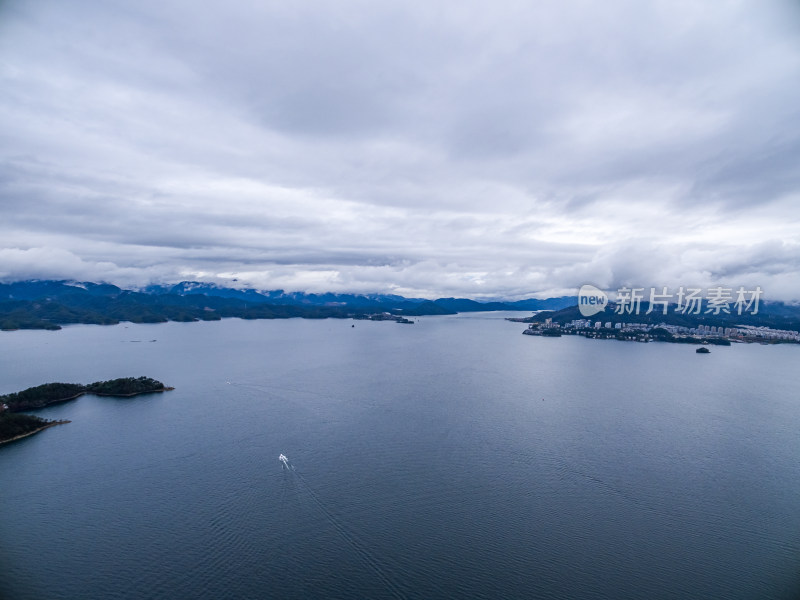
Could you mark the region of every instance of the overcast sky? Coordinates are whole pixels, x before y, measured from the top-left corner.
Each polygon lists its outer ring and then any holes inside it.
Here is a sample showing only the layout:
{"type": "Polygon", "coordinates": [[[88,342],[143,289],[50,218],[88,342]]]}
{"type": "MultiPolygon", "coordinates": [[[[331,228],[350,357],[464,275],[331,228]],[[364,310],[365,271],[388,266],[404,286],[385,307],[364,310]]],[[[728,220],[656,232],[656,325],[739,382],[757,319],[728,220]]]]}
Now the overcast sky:
{"type": "Polygon", "coordinates": [[[329,1],[0,0],[0,279],[61,278],[110,282],[125,286],[194,280],[301,291],[390,292],[413,296],[522,297],[570,294],[586,282],[612,291],[622,286],[761,285],[767,299],[800,299],[800,10],[796,1],[750,0],[594,0],[453,2],[329,1]]]}

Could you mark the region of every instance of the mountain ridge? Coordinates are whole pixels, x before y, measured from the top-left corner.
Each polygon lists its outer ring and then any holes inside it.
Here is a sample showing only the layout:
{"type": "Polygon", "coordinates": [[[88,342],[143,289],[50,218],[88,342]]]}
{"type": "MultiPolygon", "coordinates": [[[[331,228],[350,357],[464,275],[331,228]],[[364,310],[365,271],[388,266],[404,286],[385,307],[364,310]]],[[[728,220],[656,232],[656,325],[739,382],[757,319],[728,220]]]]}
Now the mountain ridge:
{"type": "Polygon", "coordinates": [[[287,292],[280,290],[234,289],[207,283],[186,281],[171,285],[154,285],[136,290],[127,290],[111,284],[62,280],[27,280],[0,284],[0,329],[59,329],[60,325],[77,323],[94,324],[113,324],[123,321],[146,323],[179,321],[217,320],[230,317],[250,319],[302,317],[307,318],[343,318],[378,312],[412,316],[500,310],[516,311],[555,310],[574,304],[577,299],[570,297],[554,298],[542,300],[532,298],[513,302],[483,302],[462,298],[441,298],[434,300],[404,297],[390,294],[356,294],[287,292]]]}

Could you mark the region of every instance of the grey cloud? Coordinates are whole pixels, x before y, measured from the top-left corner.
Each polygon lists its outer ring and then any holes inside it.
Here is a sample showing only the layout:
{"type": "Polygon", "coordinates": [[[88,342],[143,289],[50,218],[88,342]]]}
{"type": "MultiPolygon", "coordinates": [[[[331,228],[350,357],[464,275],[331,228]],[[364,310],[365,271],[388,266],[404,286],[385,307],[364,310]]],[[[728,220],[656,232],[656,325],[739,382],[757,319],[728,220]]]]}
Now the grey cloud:
{"type": "Polygon", "coordinates": [[[764,278],[782,297],[797,297],[798,171],[800,152],[798,20],[786,3],[767,1],[665,4],[618,0],[607,2],[396,3],[156,2],[9,0],[0,6],[0,57],[0,277],[51,275],[127,282],[189,277],[227,280],[239,272],[266,287],[371,291],[404,290],[434,295],[519,296],[572,289],[590,280],[604,286],[764,278]]]}

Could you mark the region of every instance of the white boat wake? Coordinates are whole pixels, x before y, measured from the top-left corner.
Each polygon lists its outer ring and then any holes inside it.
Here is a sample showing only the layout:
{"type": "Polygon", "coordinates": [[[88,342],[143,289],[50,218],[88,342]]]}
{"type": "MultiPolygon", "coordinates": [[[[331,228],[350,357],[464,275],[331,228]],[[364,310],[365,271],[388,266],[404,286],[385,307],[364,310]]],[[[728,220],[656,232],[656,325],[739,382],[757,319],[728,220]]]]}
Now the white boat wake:
{"type": "Polygon", "coordinates": [[[293,470],[293,468],[290,464],[287,457],[283,454],[281,453],[278,458],[279,460],[282,464],[282,468],[290,470],[293,470]]]}
{"type": "Polygon", "coordinates": [[[281,453],[278,458],[282,465],[282,469],[287,469],[293,472],[291,477],[285,477],[284,480],[299,481],[310,497],[334,528],[353,549],[361,559],[374,573],[385,586],[392,596],[400,600],[404,599],[406,596],[401,586],[396,583],[387,566],[380,558],[375,556],[367,546],[361,542],[357,538],[323,502],[317,495],[300,472],[296,471],[285,455],[281,453]]]}

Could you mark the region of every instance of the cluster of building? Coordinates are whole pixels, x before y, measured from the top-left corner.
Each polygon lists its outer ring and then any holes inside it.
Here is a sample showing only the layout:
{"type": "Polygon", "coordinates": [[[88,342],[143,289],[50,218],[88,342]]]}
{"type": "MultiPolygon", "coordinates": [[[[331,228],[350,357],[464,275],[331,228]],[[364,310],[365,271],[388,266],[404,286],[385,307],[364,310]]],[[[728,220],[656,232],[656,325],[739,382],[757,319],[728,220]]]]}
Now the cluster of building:
{"type": "Polygon", "coordinates": [[[577,319],[561,325],[549,319],[539,326],[544,329],[559,328],[566,330],[615,330],[621,333],[646,333],[656,329],[662,329],[675,336],[685,336],[716,337],[739,341],[789,341],[800,342],[800,332],[791,330],[783,330],[746,325],[731,327],[700,325],[696,327],[689,327],[673,325],[663,323],[653,324],[633,322],[627,323],[620,322],[614,323],[607,321],[593,321],[589,319],[577,319]]]}
{"type": "Polygon", "coordinates": [[[548,318],[542,327],[562,327],[566,329],[613,329],[625,332],[646,332],[654,328],[659,327],[667,328],[672,326],[668,326],[661,324],[655,325],[644,323],[635,323],[637,322],[625,323],[619,322],[617,323],[597,321],[592,321],[588,319],[577,319],[563,325],[551,322],[548,318]]]}
{"type": "Polygon", "coordinates": [[[765,327],[744,326],[737,328],[737,334],[746,338],[750,338],[770,340],[784,340],[800,342],[800,332],[789,330],[782,330],[765,327]]]}

